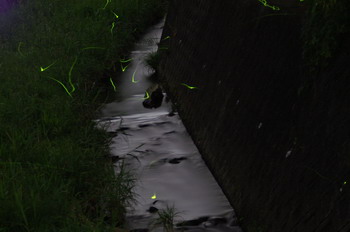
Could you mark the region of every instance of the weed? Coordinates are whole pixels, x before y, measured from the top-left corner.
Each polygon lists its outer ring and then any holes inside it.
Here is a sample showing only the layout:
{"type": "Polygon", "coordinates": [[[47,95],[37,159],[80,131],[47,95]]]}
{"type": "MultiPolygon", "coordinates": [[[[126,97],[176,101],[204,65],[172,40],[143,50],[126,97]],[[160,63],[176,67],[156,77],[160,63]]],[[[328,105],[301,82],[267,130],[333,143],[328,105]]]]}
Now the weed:
{"type": "Polygon", "coordinates": [[[158,211],[158,217],[153,223],[153,227],[160,226],[162,226],[165,232],[173,232],[174,230],[174,219],[179,216],[180,213],[176,211],[175,207],[173,206],[171,207],[167,206],[166,209],[158,211]]]}
{"type": "Polygon", "coordinates": [[[0,67],[0,226],[1,232],[56,231],[72,232],[77,231],[113,231],[115,226],[122,226],[124,219],[125,207],[132,202],[134,194],[132,190],[134,179],[124,166],[116,176],[113,166],[104,156],[108,153],[111,138],[105,131],[97,129],[93,121],[102,91],[96,84],[110,66],[111,61],[124,57],[127,50],[139,35],[134,30],[141,32],[155,19],[164,13],[161,7],[163,0],[119,0],[102,2],[98,0],[34,0],[32,1],[21,1],[9,11],[0,15],[0,42],[1,46],[0,67]],[[115,24],[112,37],[110,27],[115,24]]]}

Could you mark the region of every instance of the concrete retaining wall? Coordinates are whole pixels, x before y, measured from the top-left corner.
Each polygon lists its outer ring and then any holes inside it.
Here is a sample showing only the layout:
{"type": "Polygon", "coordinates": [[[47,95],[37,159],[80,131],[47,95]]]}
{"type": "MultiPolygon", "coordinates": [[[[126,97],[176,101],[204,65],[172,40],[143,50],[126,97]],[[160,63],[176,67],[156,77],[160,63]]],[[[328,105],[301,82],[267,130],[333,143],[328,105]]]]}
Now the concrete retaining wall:
{"type": "Polygon", "coordinates": [[[168,47],[159,68],[160,76],[165,82],[164,86],[168,93],[176,103],[181,117],[208,165],[217,179],[242,221],[242,225],[246,232],[266,231],[271,232],[350,232],[350,105],[349,45],[345,42],[331,65],[314,79],[307,75],[303,67],[301,33],[305,8],[302,2],[294,0],[267,2],[272,6],[277,5],[281,10],[275,11],[256,0],[223,0],[219,1],[199,0],[186,1],[182,0],[172,0],[162,37],[171,36],[162,42],[162,47],[168,47]],[[198,89],[188,89],[180,83],[198,87],[198,89]]]}

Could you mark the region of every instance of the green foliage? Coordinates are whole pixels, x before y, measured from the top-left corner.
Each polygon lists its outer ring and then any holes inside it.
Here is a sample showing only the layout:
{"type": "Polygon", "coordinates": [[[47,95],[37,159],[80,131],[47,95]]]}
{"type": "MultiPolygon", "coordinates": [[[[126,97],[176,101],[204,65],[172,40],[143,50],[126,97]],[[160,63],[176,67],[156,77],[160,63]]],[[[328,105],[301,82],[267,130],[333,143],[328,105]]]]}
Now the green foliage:
{"type": "Polygon", "coordinates": [[[324,67],[328,65],[330,58],[332,58],[337,51],[339,42],[344,34],[350,32],[350,18],[349,14],[350,10],[350,2],[346,0],[312,0],[309,2],[305,2],[309,4],[309,11],[305,20],[306,20],[303,30],[304,48],[304,57],[313,72],[318,67],[324,67]]]}
{"type": "Polygon", "coordinates": [[[153,225],[156,226],[162,226],[165,232],[173,232],[174,230],[174,219],[179,216],[179,212],[177,212],[174,206],[171,207],[167,206],[166,209],[158,211],[158,218],[154,221],[153,225]]]}
{"type": "Polygon", "coordinates": [[[99,0],[33,0],[23,1],[10,12],[0,15],[0,196],[0,231],[4,232],[89,231],[113,231],[116,225],[122,225],[124,218],[125,208],[133,199],[132,190],[134,179],[123,167],[119,174],[115,176],[112,164],[105,159],[111,139],[105,131],[97,129],[92,121],[98,102],[94,102],[101,91],[93,84],[103,77],[105,71],[113,67],[113,63],[125,55],[126,51],[140,33],[152,22],[164,13],[163,0],[113,0],[102,10],[106,2],[99,0]],[[113,35],[110,30],[112,22],[116,22],[113,35]],[[68,95],[63,85],[70,91],[72,98],[68,95]],[[96,49],[83,49],[89,47],[100,47],[96,49]],[[118,20],[111,12],[118,14],[118,20]],[[41,68],[49,67],[41,72],[41,68]],[[51,78],[58,80],[61,84],[51,78]]]}

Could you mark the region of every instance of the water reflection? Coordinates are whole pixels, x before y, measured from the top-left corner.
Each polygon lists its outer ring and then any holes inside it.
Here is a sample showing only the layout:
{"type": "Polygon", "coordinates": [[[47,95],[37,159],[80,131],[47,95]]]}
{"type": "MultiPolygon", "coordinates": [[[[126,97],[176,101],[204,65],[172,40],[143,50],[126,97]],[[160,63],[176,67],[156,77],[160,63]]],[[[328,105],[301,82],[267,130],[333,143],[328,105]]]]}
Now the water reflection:
{"type": "Polygon", "coordinates": [[[242,230],[237,226],[237,219],[231,206],[202,159],[200,154],[186,130],[179,116],[173,109],[171,102],[158,84],[154,84],[148,77],[152,75],[142,61],[148,53],[156,50],[156,44],[160,38],[163,22],[151,28],[136,46],[135,51],[131,53],[133,61],[127,71],[123,73],[119,87],[122,94],[121,100],[107,104],[102,108],[99,126],[104,127],[108,132],[116,134],[109,149],[117,165],[122,160],[135,174],[138,179],[134,190],[137,195],[137,202],[128,209],[127,216],[128,227],[135,232],[148,231],[150,223],[157,218],[157,212],[171,206],[175,207],[180,214],[176,221],[176,229],[195,231],[227,231],[238,232],[242,230]],[[140,81],[134,84],[130,78],[135,69],[138,74],[135,78],[140,81]],[[149,94],[149,99],[144,95],[147,90],[149,94]]]}

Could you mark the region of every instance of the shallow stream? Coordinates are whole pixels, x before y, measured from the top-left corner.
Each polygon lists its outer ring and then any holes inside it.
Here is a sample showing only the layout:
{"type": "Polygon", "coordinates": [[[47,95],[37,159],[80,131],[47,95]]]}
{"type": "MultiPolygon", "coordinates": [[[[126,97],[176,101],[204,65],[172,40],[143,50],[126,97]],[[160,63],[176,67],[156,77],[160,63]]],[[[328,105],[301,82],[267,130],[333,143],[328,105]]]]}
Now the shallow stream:
{"type": "MultiPolygon", "coordinates": [[[[143,107],[143,103],[145,96],[145,91],[153,84],[149,78],[153,73],[143,64],[146,55],[157,50],[157,44],[160,39],[164,23],[163,21],[149,29],[149,30],[136,45],[131,54],[132,61],[120,78],[120,82],[116,86],[120,94],[120,99],[105,105],[101,108],[98,125],[105,128],[108,132],[115,133],[110,151],[115,160],[124,161],[129,169],[135,174],[137,179],[136,186],[134,190],[137,195],[137,202],[128,209],[127,216],[127,225],[129,230],[144,231],[150,230],[150,225],[157,217],[157,210],[166,209],[167,206],[174,206],[180,215],[174,219],[177,225],[175,229],[194,231],[222,231],[241,232],[234,211],[214,178],[202,159],[200,154],[186,130],[178,114],[172,111],[172,105],[165,93],[160,107],[151,109],[143,107]]],[[[153,230],[161,232],[161,227],[153,230]]]]}

